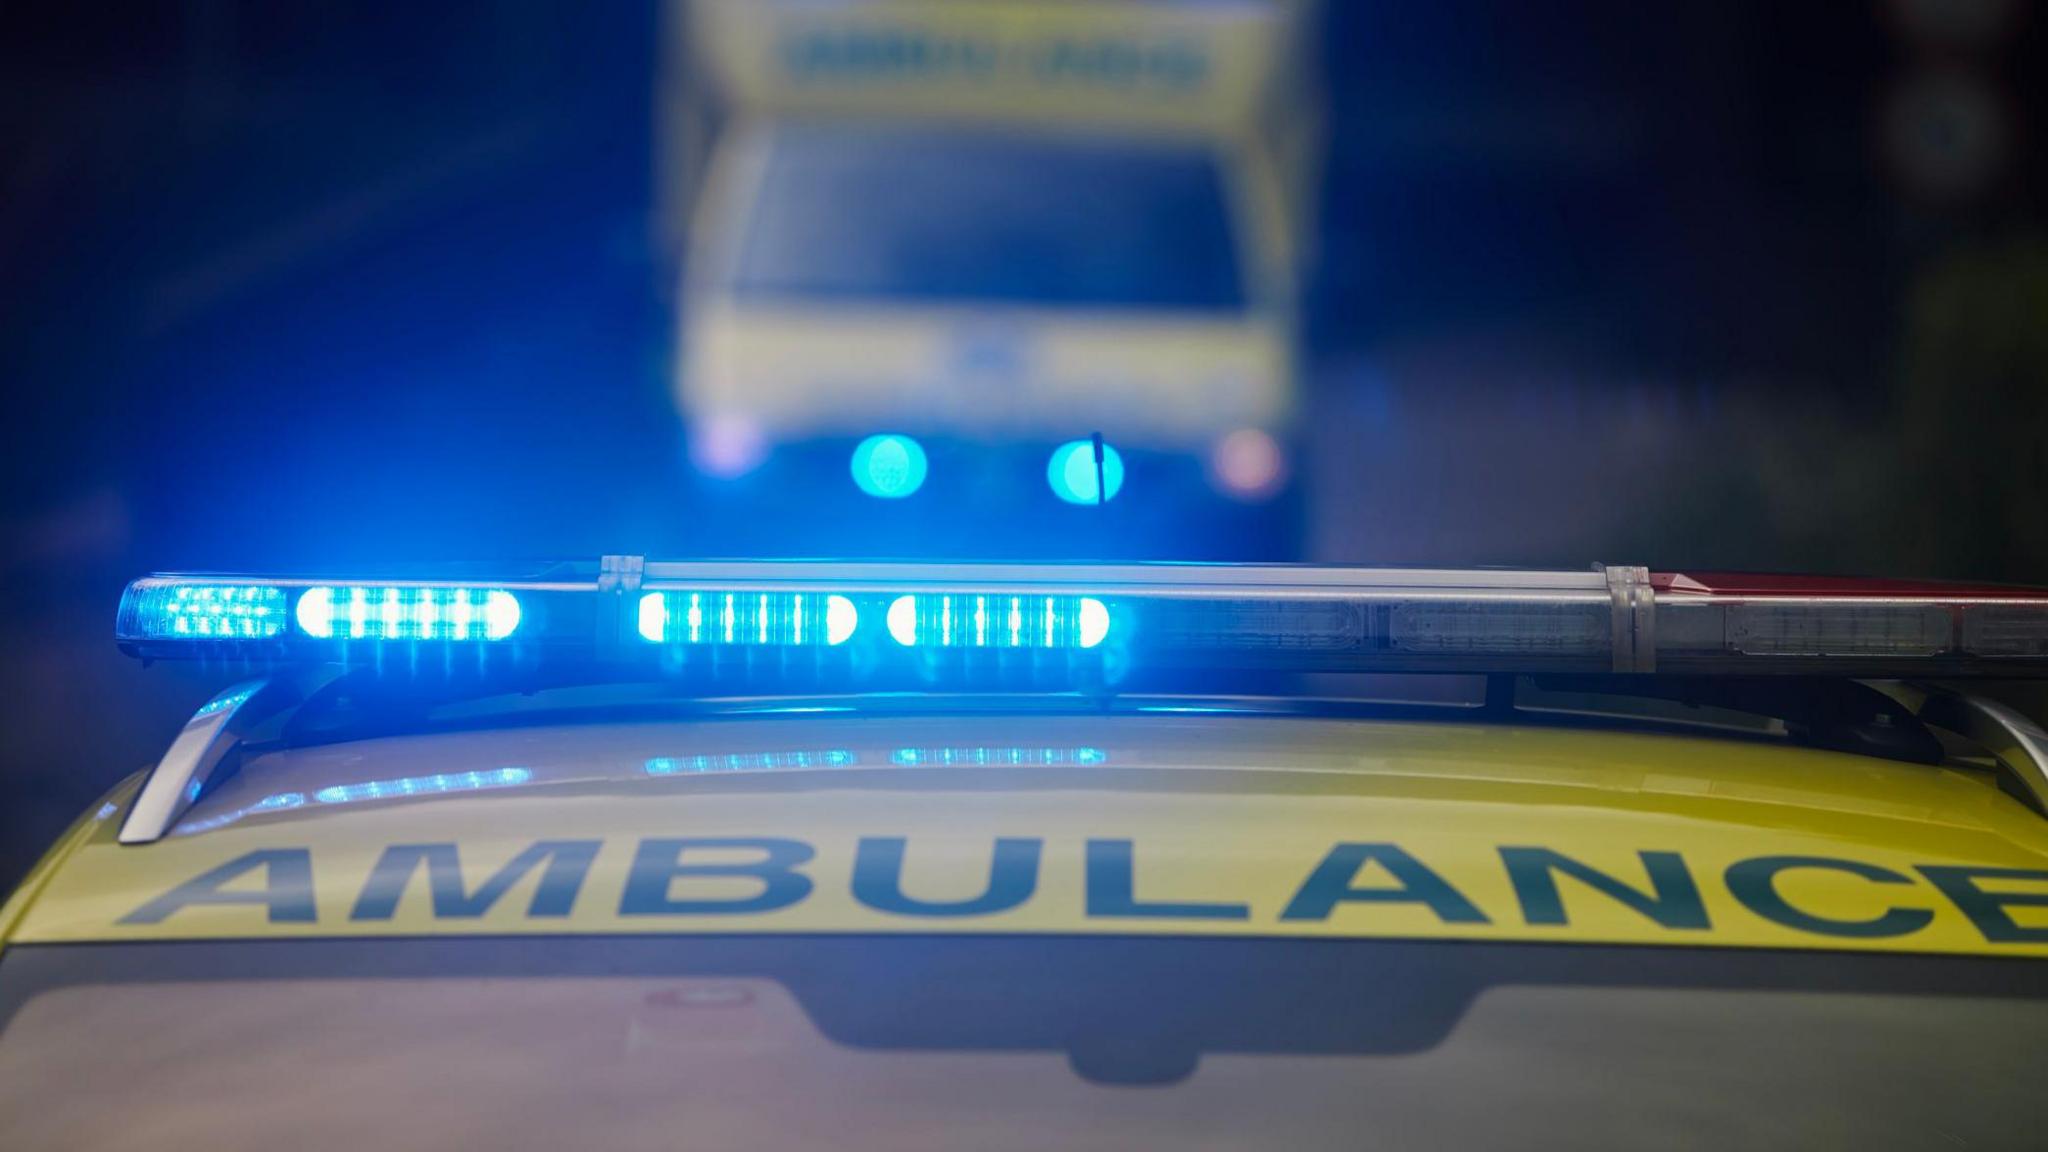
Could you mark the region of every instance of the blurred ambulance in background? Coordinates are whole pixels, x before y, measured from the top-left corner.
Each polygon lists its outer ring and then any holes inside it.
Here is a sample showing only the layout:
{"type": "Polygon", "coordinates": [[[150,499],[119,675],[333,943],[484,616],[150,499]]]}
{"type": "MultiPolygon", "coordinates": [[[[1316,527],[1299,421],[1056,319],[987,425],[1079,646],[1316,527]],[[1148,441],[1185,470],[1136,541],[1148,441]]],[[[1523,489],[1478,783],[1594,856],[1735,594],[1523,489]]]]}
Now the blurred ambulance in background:
{"type": "Polygon", "coordinates": [[[1102,504],[1102,489],[1146,508],[1146,522],[1194,525],[1156,547],[1285,559],[1296,547],[1273,503],[1290,489],[1297,295],[1317,136],[1302,4],[1279,2],[1115,2],[698,0],[679,9],[661,115],[669,223],[685,256],[677,385],[694,467],[706,477],[740,479],[790,454],[831,463],[814,474],[842,491],[885,497],[969,498],[984,512],[1102,504]],[[1055,453],[1098,432],[1112,448],[1111,470],[1099,476],[1091,453],[1055,453]],[[1252,536],[1213,519],[1220,505],[1247,513],[1252,536]],[[854,450],[877,433],[893,438],[864,459],[854,450]],[[1187,531],[1229,535],[1206,548],[1187,531]]]}

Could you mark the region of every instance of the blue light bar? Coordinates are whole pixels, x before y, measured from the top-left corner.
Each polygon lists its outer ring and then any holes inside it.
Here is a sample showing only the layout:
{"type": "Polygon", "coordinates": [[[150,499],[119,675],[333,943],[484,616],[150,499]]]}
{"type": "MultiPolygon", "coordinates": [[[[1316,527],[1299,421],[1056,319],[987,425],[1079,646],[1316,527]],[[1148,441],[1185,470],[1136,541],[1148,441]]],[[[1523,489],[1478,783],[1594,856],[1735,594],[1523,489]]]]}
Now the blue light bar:
{"type": "Polygon", "coordinates": [[[889,606],[886,617],[888,631],[898,644],[908,647],[1004,649],[1091,649],[1102,643],[1110,628],[1110,615],[1104,602],[1090,597],[1006,595],[919,594],[899,596],[889,606]]]}
{"type": "Polygon", "coordinates": [[[517,630],[522,614],[518,598],[506,590],[439,586],[320,586],[307,589],[299,598],[295,610],[296,623],[306,635],[319,639],[446,641],[504,640],[517,630]]]}
{"type": "Polygon", "coordinates": [[[133,657],[326,670],[392,682],[445,678],[515,685],[674,679],[697,691],[814,689],[873,692],[1044,685],[1066,675],[1079,688],[1216,672],[1303,672],[1772,675],[2048,678],[2048,590],[1720,577],[1721,588],[1694,577],[1612,566],[1588,571],[1429,570],[1188,564],[1082,565],[779,561],[651,562],[636,556],[609,556],[518,569],[430,569],[424,578],[395,571],[338,578],[160,573],[129,584],[117,615],[116,642],[133,657]]]}
{"type": "Polygon", "coordinates": [[[815,647],[840,645],[853,635],[858,623],[858,611],[845,596],[813,593],[704,591],[651,591],[640,596],[637,612],[638,632],[645,641],[659,644],[764,647],[815,647]]]}
{"type": "Polygon", "coordinates": [[[280,636],[287,622],[285,590],[273,584],[251,584],[139,581],[123,601],[117,628],[122,634],[148,639],[260,640],[280,636]]]}

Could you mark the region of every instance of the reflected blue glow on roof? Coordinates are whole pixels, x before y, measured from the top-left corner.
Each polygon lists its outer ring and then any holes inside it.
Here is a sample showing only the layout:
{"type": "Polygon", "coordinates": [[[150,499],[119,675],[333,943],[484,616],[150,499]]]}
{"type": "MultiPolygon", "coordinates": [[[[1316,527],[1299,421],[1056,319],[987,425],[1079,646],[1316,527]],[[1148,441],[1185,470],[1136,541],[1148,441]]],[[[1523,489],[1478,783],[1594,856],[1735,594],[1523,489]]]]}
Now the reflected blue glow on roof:
{"type": "Polygon", "coordinates": [[[896,750],[890,757],[892,763],[904,766],[1048,766],[1098,765],[1108,762],[1107,754],[1101,749],[1085,747],[966,746],[968,747],[904,748],[896,750]]]}
{"type": "Polygon", "coordinates": [[[221,828],[252,815],[300,808],[312,804],[324,805],[345,804],[359,801],[462,792],[519,785],[531,781],[533,772],[520,766],[496,769],[329,786],[315,791],[310,797],[300,792],[272,794],[246,806],[198,820],[181,823],[173,832],[177,835],[187,835],[221,828]]]}
{"type": "Polygon", "coordinates": [[[297,808],[307,804],[306,795],[296,792],[269,795],[250,805],[201,820],[182,823],[173,832],[177,835],[187,835],[213,830],[236,822],[247,816],[259,813],[297,808]]]}
{"type": "Polygon", "coordinates": [[[643,767],[648,775],[665,775],[846,767],[859,763],[856,754],[843,750],[818,750],[814,751],[788,751],[648,758],[643,767]]]}
{"type": "Polygon", "coordinates": [[[314,792],[313,799],[320,804],[336,804],[429,794],[472,791],[525,784],[532,778],[532,771],[522,767],[507,767],[499,769],[396,779],[327,787],[314,792]]]}
{"type": "Polygon", "coordinates": [[[194,717],[205,716],[234,708],[248,701],[257,689],[251,687],[216,697],[195,711],[194,717]]]}

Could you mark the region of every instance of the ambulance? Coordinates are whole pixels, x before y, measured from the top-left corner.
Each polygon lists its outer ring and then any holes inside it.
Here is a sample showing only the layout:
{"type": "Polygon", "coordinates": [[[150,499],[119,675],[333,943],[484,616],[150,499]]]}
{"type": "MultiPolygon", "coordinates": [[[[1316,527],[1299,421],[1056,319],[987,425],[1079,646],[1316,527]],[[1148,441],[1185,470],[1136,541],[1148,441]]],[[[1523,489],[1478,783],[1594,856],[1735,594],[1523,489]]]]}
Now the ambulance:
{"type": "Polygon", "coordinates": [[[1252,529],[1293,489],[1297,306],[1317,136],[1307,4],[1295,0],[1125,1],[1101,4],[912,0],[699,0],[683,9],[663,124],[672,209],[685,251],[676,385],[696,469],[715,480],[833,473],[840,492],[938,505],[1000,490],[1024,518],[1111,501],[1128,476],[1155,518],[1188,520],[1245,508],[1252,529]],[[1107,466],[1075,445],[1107,441],[1107,466]]]}
{"type": "Polygon", "coordinates": [[[2040,1148],[2048,1103],[2034,1077],[2048,1044],[2048,745],[2026,685],[2048,677],[2048,590],[1594,568],[1543,572],[1208,565],[670,562],[623,556],[495,571],[149,576],[127,587],[115,618],[120,649],[211,692],[150,763],[85,812],[0,910],[0,1148],[8,1149],[1281,1148],[2040,1148]]]}

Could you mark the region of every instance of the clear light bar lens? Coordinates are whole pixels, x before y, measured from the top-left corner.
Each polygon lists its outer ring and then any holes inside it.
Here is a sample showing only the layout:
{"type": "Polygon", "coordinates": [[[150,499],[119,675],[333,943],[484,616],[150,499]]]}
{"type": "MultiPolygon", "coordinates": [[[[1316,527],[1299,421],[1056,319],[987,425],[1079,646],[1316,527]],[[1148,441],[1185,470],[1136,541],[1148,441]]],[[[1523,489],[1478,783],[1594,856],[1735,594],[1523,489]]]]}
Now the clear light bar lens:
{"type": "Polygon", "coordinates": [[[1763,603],[1730,606],[1726,618],[1726,637],[1731,649],[1750,655],[1819,656],[1929,656],[1944,650],[1951,644],[1949,611],[1941,605],[1871,605],[1839,604],[1819,606],[1763,603]]]}
{"type": "Polygon", "coordinates": [[[2048,606],[2024,606],[1984,606],[1971,609],[1963,616],[1963,644],[1966,650],[1977,655],[2000,657],[2048,657],[2048,606]]]}
{"type": "Polygon", "coordinates": [[[657,591],[644,593],[638,605],[638,632],[645,641],[658,644],[775,647],[838,646],[854,635],[859,615],[853,602],[844,596],[823,594],[696,591],[657,591]]]}
{"type": "Polygon", "coordinates": [[[1093,649],[1109,635],[1110,615],[1102,601],[1087,597],[1012,595],[923,594],[899,596],[888,606],[886,621],[889,633],[899,644],[908,647],[1028,649],[1093,649]]]}
{"type": "Polygon", "coordinates": [[[1611,617],[1609,605],[1595,602],[1555,604],[1427,602],[1395,605],[1389,614],[1388,637],[1391,648],[1401,652],[1441,654],[1515,654],[1546,655],[1607,652],[1611,645],[1611,617]]]}
{"type": "Polygon", "coordinates": [[[523,615],[516,595],[502,589],[385,586],[323,587],[312,587],[300,596],[294,612],[300,630],[313,638],[396,641],[498,641],[513,635],[523,615]]]}
{"type": "Polygon", "coordinates": [[[286,594],[282,588],[273,585],[169,583],[133,587],[123,609],[123,634],[150,639],[267,639],[279,636],[287,623],[286,594]]]}

